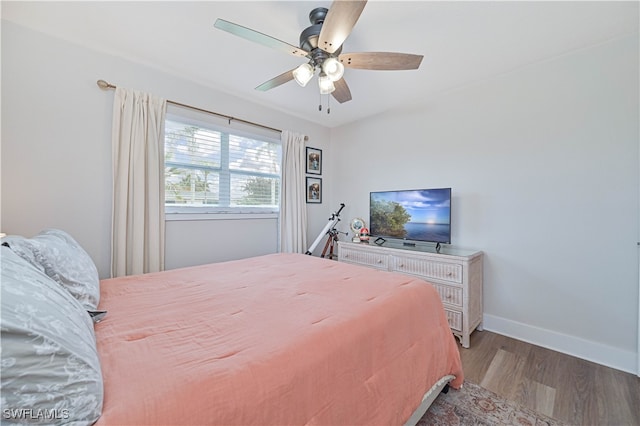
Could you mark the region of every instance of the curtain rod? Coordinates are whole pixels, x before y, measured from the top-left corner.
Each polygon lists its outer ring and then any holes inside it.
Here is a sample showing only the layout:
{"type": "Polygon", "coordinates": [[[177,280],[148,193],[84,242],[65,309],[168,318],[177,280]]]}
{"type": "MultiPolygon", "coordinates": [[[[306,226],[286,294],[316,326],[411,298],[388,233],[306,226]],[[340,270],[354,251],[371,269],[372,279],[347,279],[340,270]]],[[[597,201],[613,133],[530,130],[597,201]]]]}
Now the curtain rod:
{"type": "MultiPolygon", "coordinates": [[[[282,133],[282,130],[270,127],[257,123],[245,120],[219,113],[207,110],[189,105],[177,102],[171,100],[167,100],[167,104],[168,103],[178,106],[183,107],[210,114],[227,119],[230,124],[232,120],[235,121],[254,126],[259,127],[277,132],[282,133]]],[[[112,89],[116,89],[117,86],[113,85],[101,79],[97,80],[97,84],[101,89],[105,90],[112,89]]],[[[305,135],[303,140],[307,141],[309,137],[305,135]]]]}

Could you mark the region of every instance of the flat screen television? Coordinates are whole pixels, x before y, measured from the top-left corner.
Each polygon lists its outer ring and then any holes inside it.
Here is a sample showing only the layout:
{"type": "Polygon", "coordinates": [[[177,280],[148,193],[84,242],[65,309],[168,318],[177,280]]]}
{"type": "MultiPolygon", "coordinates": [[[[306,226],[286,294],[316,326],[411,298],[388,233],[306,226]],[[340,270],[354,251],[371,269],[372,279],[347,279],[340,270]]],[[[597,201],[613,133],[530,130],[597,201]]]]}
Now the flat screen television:
{"type": "Polygon", "coordinates": [[[438,188],[436,189],[405,190],[370,192],[370,208],[369,227],[370,235],[377,237],[450,244],[451,240],[451,188],[438,188]]]}

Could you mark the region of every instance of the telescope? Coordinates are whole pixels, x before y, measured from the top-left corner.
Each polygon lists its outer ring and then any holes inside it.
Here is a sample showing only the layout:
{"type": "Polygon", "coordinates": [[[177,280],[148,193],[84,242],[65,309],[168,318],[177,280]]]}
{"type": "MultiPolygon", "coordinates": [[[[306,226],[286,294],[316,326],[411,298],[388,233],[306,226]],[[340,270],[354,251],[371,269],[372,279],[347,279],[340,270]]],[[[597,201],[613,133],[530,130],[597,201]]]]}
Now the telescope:
{"type": "Polygon", "coordinates": [[[321,257],[324,258],[328,249],[330,248],[329,257],[330,259],[334,257],[334,244],[337,240],[339,231],[336,230],[335,227],[340,220],[339,216],[341,211],[345,207],[345,203],[341,203],[339,209],[331,215],[327,223],[313,243],[304,254],[311,255],[322,239],[326,235],[328,235],[328,239],[322,252],[321,257]]]}

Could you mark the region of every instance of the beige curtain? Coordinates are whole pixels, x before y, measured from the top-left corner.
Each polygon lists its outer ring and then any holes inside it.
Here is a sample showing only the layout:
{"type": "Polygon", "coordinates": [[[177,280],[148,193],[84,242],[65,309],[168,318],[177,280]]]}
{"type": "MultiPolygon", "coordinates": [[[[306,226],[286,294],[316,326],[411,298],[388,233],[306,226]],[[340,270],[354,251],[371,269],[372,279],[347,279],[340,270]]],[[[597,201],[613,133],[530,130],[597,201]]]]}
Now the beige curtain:
{"type": "Polygon", "coordinates": [[[281,134],[282,150],[282,171],[280,213],[280,251],[286,253],[305,253],[307,241],[306,235],[307,227],[307,216],[305,192],[305,136],[285,130],[281,134]]]}
{"type": "Polygon", "coordinates": [[[164,125],[166,110],[166,100],[138,91],[118,87],[115,92],[113,114],[112,141],[113,183],[111,271],[113,277],[159,271],[164,270],[164,244],[165,232],[164,209],[164,125]]]}

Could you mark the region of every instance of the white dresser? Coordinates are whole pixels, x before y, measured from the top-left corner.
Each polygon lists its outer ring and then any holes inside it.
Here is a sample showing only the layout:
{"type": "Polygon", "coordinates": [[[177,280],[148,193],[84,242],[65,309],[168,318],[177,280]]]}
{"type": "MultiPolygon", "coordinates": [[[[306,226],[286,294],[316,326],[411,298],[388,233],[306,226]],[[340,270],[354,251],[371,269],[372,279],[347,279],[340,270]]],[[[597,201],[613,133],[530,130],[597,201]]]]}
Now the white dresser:
{"type": "Polygon", "coordinates": [[[459,339],[463,347],[469,348],[470,335],[475,329],[482,330],[483,302],[483,253],[479,251],[469,251],[444,248],[438,253],[432,248],[405,246],[400,242],[385,242],[383,247],[372,242],[368,244],[338,241],[338,260],[387,271],[398,272],[418,277],[430,282],[436,289],[440,295],[451,330],[459,339]]]}

